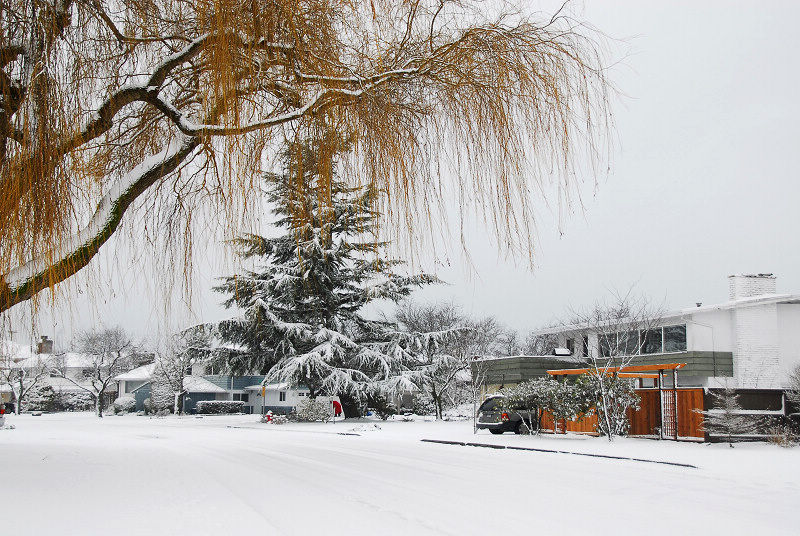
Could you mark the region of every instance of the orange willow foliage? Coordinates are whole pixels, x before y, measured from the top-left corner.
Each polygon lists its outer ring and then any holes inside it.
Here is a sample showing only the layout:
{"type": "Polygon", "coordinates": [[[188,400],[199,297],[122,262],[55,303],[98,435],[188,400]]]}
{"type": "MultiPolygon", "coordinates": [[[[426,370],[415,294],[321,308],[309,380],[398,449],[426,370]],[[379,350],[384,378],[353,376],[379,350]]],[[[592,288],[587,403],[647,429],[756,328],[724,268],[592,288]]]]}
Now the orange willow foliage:
{"type": "Polygon", "coordinates": [[[574,179],[574,147],[587,151],[590,162],[598,162],[598,135],[608,128],[607,92],[601,52],[588,30],[562,14],[539,21],[522,13],[484,14],[485,2],[456,0],[4,0],[0,8],[0,313],[83,269],[124,220],[130,229],[163,228],[167,252],[192,214],[216,214],[233,227],[245,221],[258,189],[264,158],[282,140],[299,136],[348,140],[351,175],[383,192],[379,211],[414,234],[442,199],[440,157],[457,168],[455,190],[460,205],[481,208],[501,238],[530,244],[530,192],[551,175],[564,193],[574,179]]]}

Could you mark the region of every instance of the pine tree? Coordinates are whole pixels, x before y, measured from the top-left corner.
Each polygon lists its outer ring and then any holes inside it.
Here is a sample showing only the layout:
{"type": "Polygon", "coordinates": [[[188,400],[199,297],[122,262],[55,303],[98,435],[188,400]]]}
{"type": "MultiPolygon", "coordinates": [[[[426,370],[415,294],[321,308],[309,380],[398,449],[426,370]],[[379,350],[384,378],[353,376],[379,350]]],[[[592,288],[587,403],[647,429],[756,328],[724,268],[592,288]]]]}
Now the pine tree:
{"type": "Polygon", "coordinates": [[[739,397],[734,388],[726,388],[720,393],[711,392],[713,409],[700,412],[704,415],[704,430],[711,434],[724,437],[732,448],[738,437],[759,433],[759,424],[753,416],[744,414],[739,402],[739,397]]]}
{"type": "Polygon", "coordinates": [[[409,295],[414,287],[434,282],[436,278],[426,275],[403,276],[393,272],[403,262],[385,258],[382,254],[387,244],[377,239],[377,191],[369,187],[348,187],[336,174],[336,151],[329,151],[317,142],[291,142],[283,153],[283,172],[265,176],[270,201],[278,218],[276,226],[285,231],[281,236],[270,238],[252,234],[235,240],[242,258],[261,260],[258,270],[227,277],[215,290],[227,294],[226,307],[238,307],[244,311],[240,317],[221,322],[218,327],[219,337],[232,349],[227,358],[228,368],[235,372],[259,372],[268,374],[268,379],[308,387],[312,396],[319,394],[363,394],[371,388],[390,383],[402,367],[400,356],[390,351],[391,324],[365,319],[359,311],[369,302],[379,299],[397,301],[409,295]]]}

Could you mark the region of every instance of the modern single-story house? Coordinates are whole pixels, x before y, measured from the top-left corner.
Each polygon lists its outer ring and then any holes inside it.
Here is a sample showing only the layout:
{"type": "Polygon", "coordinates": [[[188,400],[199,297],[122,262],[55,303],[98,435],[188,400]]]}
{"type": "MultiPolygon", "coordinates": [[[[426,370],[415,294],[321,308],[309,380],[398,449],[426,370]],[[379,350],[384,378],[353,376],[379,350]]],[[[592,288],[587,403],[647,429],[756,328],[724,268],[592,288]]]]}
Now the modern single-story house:
{"type": "MultiPolygon", "coordinates": [[[[743,410],[768,415],[785,414],[787,409],[785,393],[791,371],[800,364],[800,294],[777,293],[774,274],[729,275],[729,300],[720,304],[705,305],[701,303],[660,315],[655,323],[646,330],[609,333],[601,328],[577,324],[560,326],[538,330],[533,334],[551,337],[557,346],[567,349],[566,355],[528,356],[507,356],[475,360],[472,372],[482,367],[488,392],[546,375],[548,370],[578,369],[586,366],[589,359],[619,359],[609,355],[604,337],[626,337],[632,340],[624,360],[634,367],[645,367],[663,364],[682,364],[675,374],[677,385],[673,386],[671,372],[663,375],[661,388],[699,389],[706,394],[704,407],[708,408],[708,391],[732,387],[737,390],[743,410]]],[[[658,388],[658,379],[644,378],[638,380],[640,389],[658,388]]],[[[626,329],[624,323],[615,326],[626,329]]]]}

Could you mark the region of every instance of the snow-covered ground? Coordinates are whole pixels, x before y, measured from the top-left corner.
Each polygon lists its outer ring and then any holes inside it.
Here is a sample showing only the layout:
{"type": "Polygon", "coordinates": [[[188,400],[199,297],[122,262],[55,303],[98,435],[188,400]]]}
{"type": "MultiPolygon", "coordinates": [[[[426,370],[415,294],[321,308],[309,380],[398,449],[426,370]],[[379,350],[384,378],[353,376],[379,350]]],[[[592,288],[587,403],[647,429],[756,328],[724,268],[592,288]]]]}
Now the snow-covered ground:
{"type": "Polygon", "coordinates": [[[154,419],[132,416],[97,419],[90,414],[56,414],[39,416],[11,416],[6,420],[16,428],[0,430],[0,533],[12,535],[147,535],[320,534],[324,535],[517,534],[798,534],[797,510],[800,499],[800,449],[784,449],[768,444],[708,445],[624,439],[611,444],[601,438],[472,434],[471,422],[339,422],[332,424],[262,425],[252,416],[191,417],[154,419]],[[693,464],[692,468],[562,454],[443,445],[420,442],[422,438],[493,443],[577,452],[600,453],[693,464]]]}

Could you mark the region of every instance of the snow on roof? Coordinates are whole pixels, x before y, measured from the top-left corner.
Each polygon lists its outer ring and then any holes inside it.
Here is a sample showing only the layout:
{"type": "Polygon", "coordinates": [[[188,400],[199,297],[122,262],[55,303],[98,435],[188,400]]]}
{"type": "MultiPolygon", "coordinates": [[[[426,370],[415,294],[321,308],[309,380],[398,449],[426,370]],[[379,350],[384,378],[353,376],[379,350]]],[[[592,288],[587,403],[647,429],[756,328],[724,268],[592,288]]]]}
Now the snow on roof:
{"type": "Polygon", "coordinates": [[[0,341],[0,355],[6,356],[10,357],[13,361],[17,361],[29,358],[37,354],[28,346],[23,346],[10,340],[4,339],[0,341]]]}
{"type": "Polygon", "coordinates": [[[226,390],[199,376],[186,376],[184,379],[184,387],[187,392],[202,393],[226,393],[226,390]]]}
{"type": "Polygon", "coordinates": [[[139,367],[115,377],[115,380],[122,381],[146,381],[151,379],[155,367],[155,363],[151,363],[139,367]]]}
{"type": "MultiPolygon", "coordinates": [[[[686,318],[694,313],[721,310],[727,310],[761,305],[782,304],[800,304],[800,294],[766,294],[752,297],[745,297],[716,304],[696,306],[670,311],[661,315],[660,324],[665,326],[677,319],[686,318]]],[[[593,327],[579,324],[554,326],[532,331],[531,335],[546,335],[581,330],[593,327]]],[[[619,322],[620,326],[625,322],[619,322]]]]}
{"type": "MultiPolygon", "coordinates": [[[[83,392],[86,391],[68,379],[57,377],[49,377],[47,380],[47,384],[57,392],[83,392]]],[[[116,392],[117,385],[112,383],[107,390],[107,392],[116,392]]],[[[90,386],[88,382],[77,381],[83,385],[90,386]]]]}
{"type": "Polygon", "coordinates": [[[301,385],[291,387],[289,383],[285,382],[281,382],[277,383],[270,383],[265,385],[263,384],[249,386],[244,388],[244,390],[253,390],[257,391],[264,387],[268,390],[272,391],[277,390],[277,391],[286,390],[304,391],[308,391],[308,387],[301,385]]]}
{"type": "Polygon", "coordinates": [[[497,360],[518,358],[537,359],[551,361],[555,361],[567,363],[585,363],[587,358],[574,355],[570,355],[566,356],[562,355],[529,355],[519,354],[521,355],[501,356],[483,356],[473,361],[490,361],[497,360]]]}

